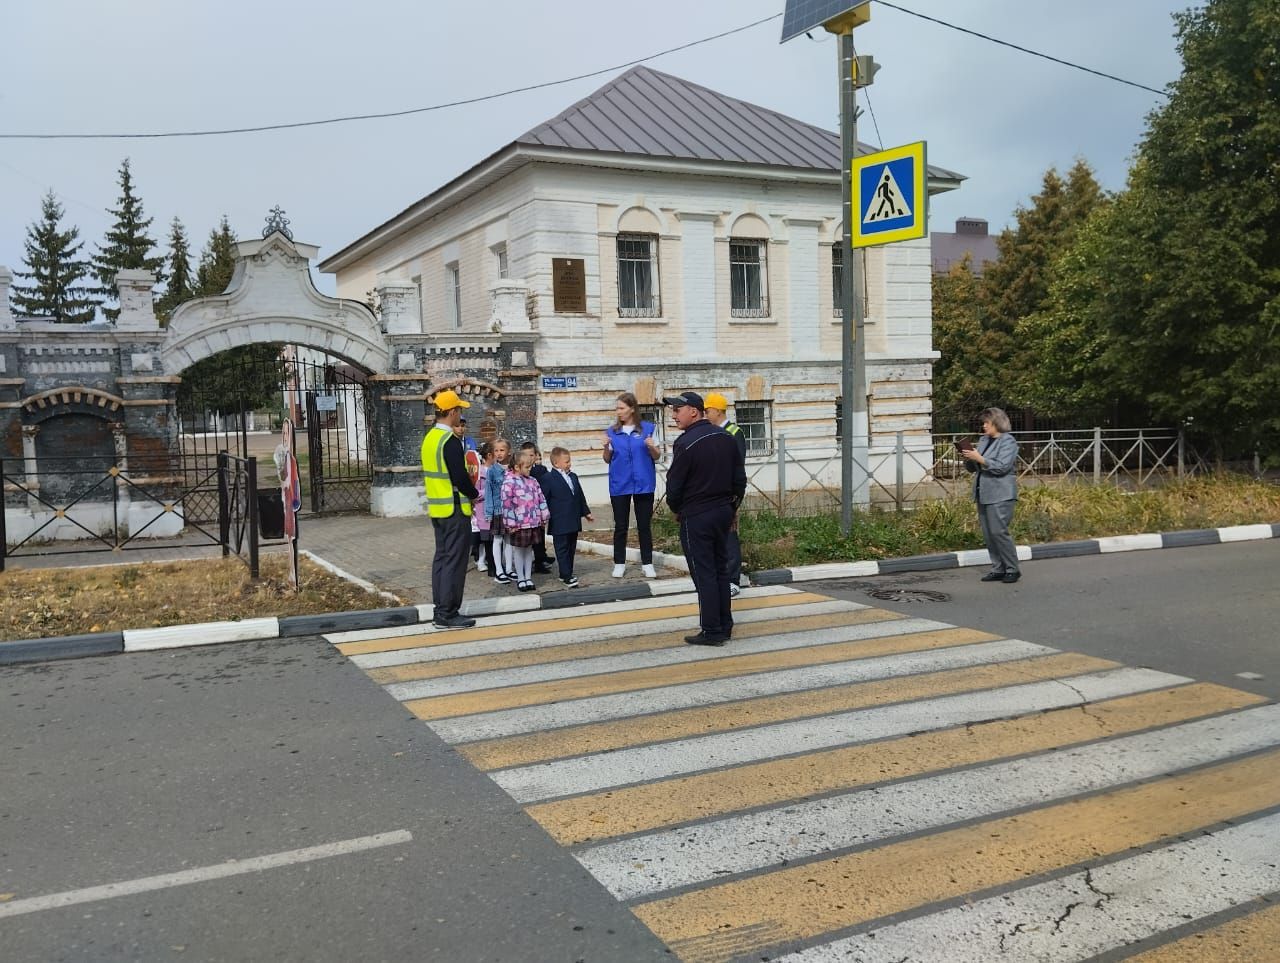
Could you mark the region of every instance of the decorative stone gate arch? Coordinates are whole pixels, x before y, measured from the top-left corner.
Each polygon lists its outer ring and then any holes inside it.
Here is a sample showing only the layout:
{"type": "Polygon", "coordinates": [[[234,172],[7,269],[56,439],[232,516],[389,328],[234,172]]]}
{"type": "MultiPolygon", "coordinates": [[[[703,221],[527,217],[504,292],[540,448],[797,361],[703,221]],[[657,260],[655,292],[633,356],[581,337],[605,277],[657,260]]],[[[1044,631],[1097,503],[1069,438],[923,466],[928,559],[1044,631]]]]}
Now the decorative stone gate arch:
{"type": "Polygon", "coordinates": [[[278,230],[262,239],[239,243],[237,247],[238,258],[231,282],[223,294],[184,302],[172,315],[160,353],[160,365],[167,374],[177,375],[197,361],[242,344],[272,342],[304,345],[337,356],[369,372],[387,371],[389,351],[379,324],[371,309],[363,303],[326,296],[315,289],[310,271],[310,260],[319,252],[316,246],[297,243],[278,230]]]}
{"type": "Polygon", "coordinates": [[[160,326],[153,307],[154,278],[145,271],[121,271],[116,278],[121,311],[115,323],[75,325],[12,317],[7,297],[12,273],[0,265],[0,458],[21,460],[38,473],[34,438],[63,415],[93,414],[111,425],[117,462],[181,454],[176,401],[182,373],[201,359],[249,342],[295,344],[318,349],[367,371],[372,405],[369,453],[372,464],[371,512],[382,516],[423,514],[419,449],[436,391],[459,384],[471,395],[478,420],[518,442],[535,437],[536,368],[533,330],[428,332],[416,286],[403,277],[380,275],[376,287],[381,307],[380,318],[364,303],[321,295],[312,282],[310,262],[319,248],[293,241],[277,209],[261,239],[239,243],[232,280],[223,294],[183,302],[166,328],[160,326]]]}

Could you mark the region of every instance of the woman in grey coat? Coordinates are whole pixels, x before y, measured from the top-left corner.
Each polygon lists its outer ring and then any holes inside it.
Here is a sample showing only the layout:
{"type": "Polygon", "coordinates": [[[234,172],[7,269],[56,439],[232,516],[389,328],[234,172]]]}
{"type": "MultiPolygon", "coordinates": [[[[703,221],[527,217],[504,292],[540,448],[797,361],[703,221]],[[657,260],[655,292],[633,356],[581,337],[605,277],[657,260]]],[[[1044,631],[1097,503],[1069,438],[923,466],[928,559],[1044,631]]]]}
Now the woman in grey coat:
{"type": "Polygon", "coordinates": [[[980,525],[992,565],[992,570],[981,578],[985,582],[1001,581],[1011,585],[1019,580],[1020,572],[1015,545],[1009,531],[1017,498],[1017,467],[1018,443],[1010,431],[1011,425],[1007,415],[1001,408],[987,408],[980,415],[983,437],[974,448],[961,451],[966,469],[975,475],[973,489],[980,525]]]}

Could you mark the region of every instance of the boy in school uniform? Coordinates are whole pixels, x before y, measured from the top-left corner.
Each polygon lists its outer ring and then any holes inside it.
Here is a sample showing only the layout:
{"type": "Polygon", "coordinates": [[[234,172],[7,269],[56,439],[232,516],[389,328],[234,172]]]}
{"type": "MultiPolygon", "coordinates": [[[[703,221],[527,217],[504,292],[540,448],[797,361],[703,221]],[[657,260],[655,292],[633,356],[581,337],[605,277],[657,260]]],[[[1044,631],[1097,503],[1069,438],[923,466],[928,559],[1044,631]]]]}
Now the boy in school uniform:
{"type": "Polygon", "coordinates": [[[579,582],[572,572],[582,517],[594,522],[594,517],[587,504],[578,476],[571,469],[571,455],[567,449],[556,447],[551,450],[552,468],[539,480],[550,511],[549,532],[552,536],[561,581],[568,587],[576,587],[579,582]]]}

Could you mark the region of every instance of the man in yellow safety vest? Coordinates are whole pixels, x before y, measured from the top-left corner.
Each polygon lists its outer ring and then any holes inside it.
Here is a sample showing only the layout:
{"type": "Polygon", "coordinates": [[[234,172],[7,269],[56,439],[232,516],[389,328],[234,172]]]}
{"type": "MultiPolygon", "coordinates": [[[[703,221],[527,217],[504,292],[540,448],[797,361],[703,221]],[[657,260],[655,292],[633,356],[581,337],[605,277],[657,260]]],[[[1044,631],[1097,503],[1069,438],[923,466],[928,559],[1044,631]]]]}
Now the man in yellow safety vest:
{"type": "Polygon", "coordinates": [[[435,551],[432,566],[433,623],[437,628],[470,628],[476,621],[460,614],[466,575],[471,535],[470,517],[472,512],[471,500],[479,496],[466,468],[463,445],[453,430],[461,422],[463,409],[471,407],[452,390],[444,390],[434,396],[435,422],[422,441],[421,452],[427,507],[434,533],[435,551]]]}
{"type": "MultiPolygon", "coordinates": [[[[747,448],[746,437],[741,427],[728,419],[727,412],[729,404],[725,396],[717,392],[712,392],[705,396],[705,416],[707,420],[729,433],[734,439],[745,462],[747,448]]],[[[730,591],[731,597],[737,597],[740,592],[740,585],[742,570],[742,559],[740,539],[736,527],[728,533],[726,548],[728,560],[730,591]]]]}

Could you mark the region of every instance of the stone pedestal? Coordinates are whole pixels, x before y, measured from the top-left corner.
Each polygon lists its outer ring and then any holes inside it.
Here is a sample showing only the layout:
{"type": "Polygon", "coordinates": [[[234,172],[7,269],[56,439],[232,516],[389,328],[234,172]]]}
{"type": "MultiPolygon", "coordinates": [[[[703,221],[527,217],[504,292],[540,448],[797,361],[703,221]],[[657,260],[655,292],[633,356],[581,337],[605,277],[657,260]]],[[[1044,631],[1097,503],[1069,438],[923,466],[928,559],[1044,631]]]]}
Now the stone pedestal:
{"type": "Polygon", "coordinates": [[[502,279],[490,286],[492,307],[488,327],[493,333],[508,334],[534,331],[527,309],[528,285],[522,280],[502,279]]]}
{"type": "Polygon", "coordinates": [[[372,442],[373,474],[370,511],[374,516],[389,517],[417,516],[425,513],[420,450],[427,408],[429,376],[421,374],[382,374],[369,378],[374,424],[372,442]]]}

